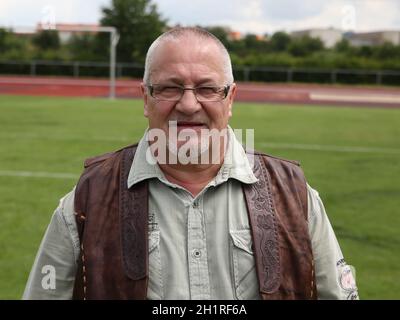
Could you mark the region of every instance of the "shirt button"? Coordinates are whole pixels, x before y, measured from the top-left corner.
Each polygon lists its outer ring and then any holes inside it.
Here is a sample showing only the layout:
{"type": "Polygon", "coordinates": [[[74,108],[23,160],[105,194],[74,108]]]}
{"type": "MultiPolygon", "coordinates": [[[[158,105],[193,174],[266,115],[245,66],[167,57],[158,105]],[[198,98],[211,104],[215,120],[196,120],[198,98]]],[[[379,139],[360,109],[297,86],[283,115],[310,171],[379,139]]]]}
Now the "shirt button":
{"type": "Polygon", "coordinates": [[[199,206],[199,205],[198,201],[194,201],[193,204],[193,208],[198,208],[199,206]]]}
{"type": "Polygon", "coordinates": [[[192,252],[192,256],[197,259],[201,257],[201,251],[198,249],[194,249],[192,252]]]}

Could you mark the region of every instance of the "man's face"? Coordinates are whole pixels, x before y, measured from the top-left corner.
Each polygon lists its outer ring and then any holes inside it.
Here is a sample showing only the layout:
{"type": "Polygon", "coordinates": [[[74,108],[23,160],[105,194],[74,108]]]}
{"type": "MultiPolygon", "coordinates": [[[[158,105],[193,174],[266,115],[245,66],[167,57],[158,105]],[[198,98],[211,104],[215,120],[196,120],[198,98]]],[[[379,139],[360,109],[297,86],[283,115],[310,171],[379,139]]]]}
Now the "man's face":
{"type": "MultiPolygon", "coordinates": [[[[224,72],[224,61],[220,49],[211,40],[191,41],[189,37],[176,40],[169,40],[163,43],[157,48],[152,62],[150,80],[154,84],[189,87],[208,86],[223,86],[228,85],[224,72]]],[[[226,128],[231,115],[232,104],[236,89],[233,83],[226,98],[220,101],[202,102],[197,101],[193,91],[187,89],[179,101],[160,101],[153,98],[149,93],[146,87],[142,86],[144,97],[144,114],[149,120],[149,129],[157,128],[163,130],[168,138],[169,121],[177,121],[177,133],[188,128],[200,133],[200,129],[214,129],[221,130],[226,128]]]]}

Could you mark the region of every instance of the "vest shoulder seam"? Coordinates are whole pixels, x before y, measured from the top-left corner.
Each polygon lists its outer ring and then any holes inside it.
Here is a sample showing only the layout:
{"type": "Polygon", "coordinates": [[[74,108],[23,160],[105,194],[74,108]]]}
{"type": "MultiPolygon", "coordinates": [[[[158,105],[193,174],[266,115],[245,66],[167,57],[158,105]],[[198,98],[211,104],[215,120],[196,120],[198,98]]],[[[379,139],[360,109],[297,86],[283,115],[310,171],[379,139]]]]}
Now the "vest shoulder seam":
{"type": "Polygon", "coordinates": [[[292,160],[279,157],[270,155],[263,152],[262,152],[255,150],[250,150],[250,152],[245,152],[248,153],[263,156],[263,157],[268,159],[269,158],[275,160],[281,161],[296,165],[296,166],[300,167],[300,162],[296,160],[292,160]]]}
{"type": "Polygon", "coordinates": [[[84,167],[87,168],[95,164],[101,163],[124,150],[129,148],[133,148],[137,147],[138,143],[131,145],[122,148],[115,151],[110,152],[100,155],[92,157],[85,159],[84,163],[84,167]]]}

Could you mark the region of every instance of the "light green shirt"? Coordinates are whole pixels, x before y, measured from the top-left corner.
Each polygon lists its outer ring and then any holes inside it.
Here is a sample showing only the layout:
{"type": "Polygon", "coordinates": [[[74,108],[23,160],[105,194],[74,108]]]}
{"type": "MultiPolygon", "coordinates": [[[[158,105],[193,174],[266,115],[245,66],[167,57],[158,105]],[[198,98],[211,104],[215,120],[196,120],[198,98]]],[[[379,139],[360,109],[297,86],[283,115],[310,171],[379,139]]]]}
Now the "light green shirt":
{"type": "MultiPolygon", "coordinates": [[[[146,159],[146,151],[148,144],[145,137],[140,142],[129,175],[127,183],[128,187],[145,179],[149,180],[149,276],[148,299],[260,299],[254,257],[251,247],[252,242],[247,212],[241,185],[257,182],[245,152],[234,136],[233,131],[229,129],[229,140],[224,163],[215,178],[195,197],[184,188],[168,181],[157,164],[150,164],[146,159]]],[[[76,227],[73,206],[75,189],[62,198],[53,216],[39,249],[23,295],[23,299],[71,299],[79,252],[79,240],[76,227]],[[43,284],[44,278],[48,275],[43,267],[51,265],[55,268],[55,289],[43,284]]],[[[311,238],[315,265],[318,299],[343,299],[358,298],[357,292],[349,283],[348,269],[318,193],[307,185],[308,191],[308,201],[309,233],[311,238]]]]}

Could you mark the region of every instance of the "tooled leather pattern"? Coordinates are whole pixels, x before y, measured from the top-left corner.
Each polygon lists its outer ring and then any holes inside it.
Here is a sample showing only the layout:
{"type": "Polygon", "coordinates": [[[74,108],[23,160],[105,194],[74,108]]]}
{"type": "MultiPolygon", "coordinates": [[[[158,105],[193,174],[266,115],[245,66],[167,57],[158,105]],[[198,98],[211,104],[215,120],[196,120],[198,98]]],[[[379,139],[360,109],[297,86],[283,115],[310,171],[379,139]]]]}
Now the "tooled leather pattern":
{"type": "Polygon", "coordinates": [[[122,210],[120,210],[121,228],[122,255],[125,271],[128,277],[134,280],[142,279],[146,276],[147,262],[147,225],[148,203],[148,186],[147,181],[141,182],[128,190],[127,183],[129,172],[136,149],[137,148],[129,148],[124,150],[123,159],[121,168],[120,191],[120,206],[122,210]]]}
{"type": "Polygon", "coordinates": [[[259,270],[259,277],[260,291],[266,293],[271,293],[277,291],[280,285],[280,261],[278,235],[275,207],[271,192],[271,181],[263,160],[261,155],[255,155],[254,172],[259,181],[254,184],[244,186],[244,191],[248,208],[250,221],[252,225],[255,256],[259,270]]]}

